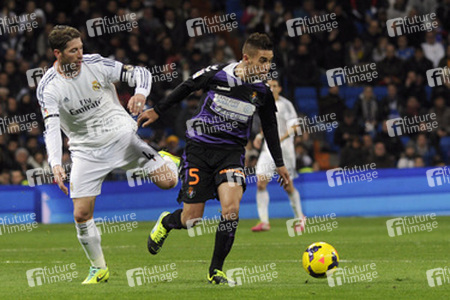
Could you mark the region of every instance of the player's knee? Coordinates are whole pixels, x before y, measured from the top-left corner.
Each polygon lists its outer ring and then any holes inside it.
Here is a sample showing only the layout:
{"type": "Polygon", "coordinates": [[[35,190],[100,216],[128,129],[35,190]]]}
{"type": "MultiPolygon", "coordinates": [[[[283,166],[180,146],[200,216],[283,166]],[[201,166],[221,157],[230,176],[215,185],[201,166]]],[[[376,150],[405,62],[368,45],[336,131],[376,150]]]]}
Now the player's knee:
{"type": "Polygon", "coordinates": [[[85,222],[89,220],[93,217],[92,212],[81,210],[77,210],[79,211],[74,212],[74,219],[77,223],[81,223],[85,222]]]}
{"type": "Polygon", "coordinates": [[[222,216],[227,220],[235,220],[239,218],[239,204],[232,204],[225,207],[223,207],[222,210],[222,216]]]}
{"type": "Polygon", "coordinates": [[[258,179],[257,183],[257,187],[258,191],[264,191],[266,189],[267,183],[264,181],[258,179]]]}
{"type": "Polygon", "coordinates": [[[177,184],[178,183],[178,179],[175,172],[168,172],[165,177],[164,180],[159,180],[156,184],[159,188],[164,189],[170,189],[174,188],[177,184]]]}

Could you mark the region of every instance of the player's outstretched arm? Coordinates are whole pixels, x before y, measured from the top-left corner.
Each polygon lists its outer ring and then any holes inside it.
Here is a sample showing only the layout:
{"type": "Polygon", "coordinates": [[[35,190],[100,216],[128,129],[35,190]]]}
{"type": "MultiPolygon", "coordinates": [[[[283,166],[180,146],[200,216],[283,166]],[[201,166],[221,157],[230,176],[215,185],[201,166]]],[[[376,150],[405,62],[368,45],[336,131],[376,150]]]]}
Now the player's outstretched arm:
{"type": "Polygon", "coordinates": [[[211,66],[201,70],[185,81],[176,87],[170,95],[164,100],[159,102],[151,109],[146,111],[139,116],[138,121],[138,127],[144,120],[148,120],[143,124],[143,128],[149,125],[155,121],[166,111],[175,104],[180,102],[188,96],[193,92],[202,88],[206,87],[209,80],[214,76],[218,69],[216,66],[211,66]]]}

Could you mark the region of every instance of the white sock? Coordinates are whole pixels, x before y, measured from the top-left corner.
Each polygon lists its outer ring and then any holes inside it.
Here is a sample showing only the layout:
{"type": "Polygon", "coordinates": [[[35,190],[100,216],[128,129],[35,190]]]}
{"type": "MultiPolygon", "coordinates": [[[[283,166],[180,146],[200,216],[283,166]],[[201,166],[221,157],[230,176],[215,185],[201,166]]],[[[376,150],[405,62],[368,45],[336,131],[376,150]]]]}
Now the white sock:
{"type": "Polygon", "coordinates": [[[267,190],[267,189],[262,191],[258,190],[257,191],[256,196],[258,213],[260,220],[265,223],[269,223],[268,204],[269,206],[269,194],[267,190]]]}
{"type": "Polygon", "coordinates": [[[295,216],[295,218],[299,219],[303,218],[303,214],[301,205],[300,200],[300,195],[297,189],[294,188],[294,192],[291,194],[288,193],[289,200],[295,216]]]}
{"type": "Polygon", "coordinates": [[[92,266],[99,268],[106,269],[106,263],[103,254],[101,246],[101,237],[93,219],[91,219],[84,223],[76,223],[77,235],[79,241],[85,252],[87,257],[90,261],[92,266]]]}
{"type": "Polygon", "coordinates": [[[162,158],[166,161],[166,165],[165,166],[171,170],[174,173],[172,178],[174,179],[176,183],[175,185],[179,184],[178,183],[178,169],[176,165],[172,160],[170,157],[165,156],[165,157],[162,158]]]}

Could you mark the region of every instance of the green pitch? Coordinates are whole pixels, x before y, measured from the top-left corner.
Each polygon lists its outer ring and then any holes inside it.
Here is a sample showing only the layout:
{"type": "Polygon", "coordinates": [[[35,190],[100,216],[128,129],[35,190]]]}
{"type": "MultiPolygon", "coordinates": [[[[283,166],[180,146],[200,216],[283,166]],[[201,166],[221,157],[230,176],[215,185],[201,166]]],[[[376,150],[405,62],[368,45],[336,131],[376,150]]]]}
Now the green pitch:
{"type": "Polygon", "coordinates": [[[140,222],[137,228],[122,226],[123,231],[102,234],[103,249],[111,274],[109,283],[87,286],[79,284],[87,274],[89,266],[84,253],[78,242],[73,224],[55,225],[40,225],[30,232],[4,233],[0,237],[0,265],[1,299],[225,299],[450,299],[450,285],[447,281],[441,286],[429,287],[426,274],[427,270],[449,266],[449,247],[450,217],[437,217],[438,226],[430,232],[426,231],[393,237],[388,236],[385,218],[338,218],[338,227],[330,232],[324,231],[289,237],[284,220],[272,220],[272,231],[252,234],[250,227],[255,224],[255,220],[241,220],[233,248],[225,264],[225,270],[245,267],[252,272],[264,270],[250,282],[244,278],[242,285],[233,287],[209,285],[205,280],[213,248],[214,234],[209,233],[199,236],[190,237],[186,231],[172,231],[160,253],[154,257],[149,254],[146,247],[147,235],[154,222],[140,222]],[[345,282],[341,286],[329,287],[327,279],[316,279],[308,276],[301,266],[302,253],[310,243],[324,240],[336,248],[340,256],[340,266],[349,268],[375,263],[376,278],[371,281],[345,282]],[[30,287],[27,278],[27,270],[46,267],[50,269],[56,265],[63,269],[62,264],[68,267],[73,266],[69,274],[58,273],[59,279],[71,277],[74,271],[79,276],[71,281],[47,282],[30,287]],[[139,285],[142,281],[133,281],[135,286],[130,288],[126,270],[144,268],[153,274],[152,281],[139,285]]]}

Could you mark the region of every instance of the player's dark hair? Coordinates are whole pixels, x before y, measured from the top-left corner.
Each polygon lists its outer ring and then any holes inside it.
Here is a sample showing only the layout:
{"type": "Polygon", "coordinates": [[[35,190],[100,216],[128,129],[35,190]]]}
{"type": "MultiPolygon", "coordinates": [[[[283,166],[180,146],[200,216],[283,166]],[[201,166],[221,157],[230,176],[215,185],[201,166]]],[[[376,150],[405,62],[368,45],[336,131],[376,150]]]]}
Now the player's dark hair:
{"type": "Polygon", "coordinates": [[[244,44],[243,49],[243,53],[250,54],[255,50],[273,50],[273,44],[271,40],[267,34],[263,33],[252,33],[247,39],[244,44]]]}
{"type": "Polygon", "coordinates": [[[68,42],[76,38],[80,38],[81,37],[81,33],[75,28],[69,26],[61,25],[56,25],[50,33],[48,39],[49,39],[49,43],[52,50],[57,49],[61,51],[63,51],[66,47],[68,42]]]}

